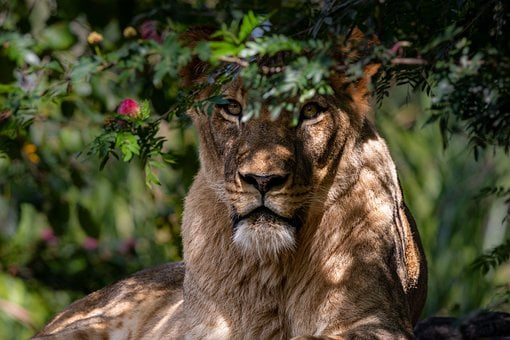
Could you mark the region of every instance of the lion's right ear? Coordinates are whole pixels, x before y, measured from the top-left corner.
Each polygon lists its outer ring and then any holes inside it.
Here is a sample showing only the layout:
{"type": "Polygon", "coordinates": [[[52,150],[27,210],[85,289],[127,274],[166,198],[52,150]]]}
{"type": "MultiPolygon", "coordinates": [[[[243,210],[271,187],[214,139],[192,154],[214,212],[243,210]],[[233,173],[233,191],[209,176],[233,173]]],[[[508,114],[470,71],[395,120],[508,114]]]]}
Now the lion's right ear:
{"type": "MultiPolygon", "coordinates": [[[[186,87],[190,87],[194,85],[206,75],[211,65],[203,61],[196,55],[192,57],[190,62],[180,70],[180,75],[183,80],[183,85],[186,87]]],[[[180,35],[179,40],[185,46],[193,49],[200,41],[208,41],[212,40],[211,37],[214,32],[214,29],[208,26],[197,26],[190,29],[180,35]]]]}

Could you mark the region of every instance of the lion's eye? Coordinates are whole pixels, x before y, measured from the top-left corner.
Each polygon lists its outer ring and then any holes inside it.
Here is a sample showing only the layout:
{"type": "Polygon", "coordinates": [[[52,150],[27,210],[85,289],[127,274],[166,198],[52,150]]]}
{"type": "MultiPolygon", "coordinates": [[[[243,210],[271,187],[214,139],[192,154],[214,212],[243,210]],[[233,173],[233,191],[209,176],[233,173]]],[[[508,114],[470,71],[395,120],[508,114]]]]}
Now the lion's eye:
{"type": "Polygon", "coordinates": [[[222,106],[225,111],[229,114],[235,116],[240,116],[242,112],[242,107],[240,103],[234,100],[228,100],[230,101],[226,104],[222,106]]]}
{"type": "Polygon", "coordinates": [[[315,102],[311,102],[306,104],[306,105],[302,107],[300,114],[301,119],[311,119],[316,117],[325,110],[319,104],[315,102]]]}

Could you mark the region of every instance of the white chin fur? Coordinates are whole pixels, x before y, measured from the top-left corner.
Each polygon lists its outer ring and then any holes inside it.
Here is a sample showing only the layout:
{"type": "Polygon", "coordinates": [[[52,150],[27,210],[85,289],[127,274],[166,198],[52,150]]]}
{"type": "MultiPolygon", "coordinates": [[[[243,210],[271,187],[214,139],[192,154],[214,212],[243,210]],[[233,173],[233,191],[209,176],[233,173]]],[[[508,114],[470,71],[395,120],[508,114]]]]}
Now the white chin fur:
{"type": "Polygon", "coordinates": [[[258,256],[260,260],[264,260],[268,259],[275,260],[283,254],[293,251],[295,247],[295,229],[283,222],[276,221],[246,220],[241,220],[238,224],[234,232],[233,241],[245,255],[253,255],[258,256]]]}

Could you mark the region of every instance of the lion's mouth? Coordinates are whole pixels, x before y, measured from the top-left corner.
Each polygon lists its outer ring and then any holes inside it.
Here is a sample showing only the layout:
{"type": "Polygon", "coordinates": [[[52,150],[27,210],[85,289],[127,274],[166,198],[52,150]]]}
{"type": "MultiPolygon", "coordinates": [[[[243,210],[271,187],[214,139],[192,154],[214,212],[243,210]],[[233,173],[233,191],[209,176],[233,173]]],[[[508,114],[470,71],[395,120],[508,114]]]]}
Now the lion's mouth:
{"type": "Polygon", "coordinates": [[[301,219],[297,218],[291,218],[279,215],[269,208],[264,206],[260,206],[246,214],[237,216],[233,218],[233,241],[244,254],[255,254],[261,259],[265,260],[269,259],[276,260],[281,256],[294,250],[296,246],[296,236],[297,230],[301,225],[301,219]]]}
{"type": "Polygon", "coordinates": [[[262,225],[266,224],[281,223],[285,224],[295,229],[299,229],[302,224],[302,219],[298,216],[288,217],[282,216],[276,213],[272,210],[264,206],[261,206],[244,215],[239,215],[237,214],[233,216],[233,225],[235,230],[238,226],[241,221],[250,221],[257,224],[262,225]]]}

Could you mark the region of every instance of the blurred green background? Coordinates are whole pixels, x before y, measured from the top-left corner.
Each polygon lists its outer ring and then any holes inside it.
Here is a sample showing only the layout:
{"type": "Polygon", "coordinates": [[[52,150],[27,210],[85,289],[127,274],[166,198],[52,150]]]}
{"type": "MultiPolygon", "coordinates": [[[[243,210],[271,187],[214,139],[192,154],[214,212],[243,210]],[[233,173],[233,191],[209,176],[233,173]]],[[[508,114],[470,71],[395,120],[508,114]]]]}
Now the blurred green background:
{"type": "MultiPolygon", "coordinates": [[[[167,138],[164,148],[174,154],[175,162],[155,170],[162,184],[147,188],[142,165],[136,161],[126,163],[112,158],[100,172],[98,158],[84,152],[101,130],[105,121],[114,113],[119,102],[126,97],[150,100],[154,116],[162,116],[177,99],[179,82],[162,71],[155,78],[153,70],[161,60],[152,61],[151,51],[157,42],[159,22],[166,27],[179,28],[172,18],[192,24],[209,20],[206,15],[192,15],[208,2],[186,1],[162,11],[153,9],[154,1],[140,1],[0,0],[0,145],[3,152],[0,156],[0,339],[21,339],[29,337],[53,315],[74,300],[140,269],[168,261],[179,261],[181,253],[179,230],[183,199],[197,169],[196,136],[185,117],[162,123],[160,133],[167,138]],[[118,70],[107,65],[99,72],[91,72],[95,54],[117,52],[118,70]],[[100,44],[88,44],[86,38],[91,31],[98,31],[104,39],[100,44]],[[131,25],[138,34],[132,38],[123,31],[131,25]],[[6,108],[18,104],[16,117],[6,108]],[[149,21],[152,35],[142,32],[149,21]]],[[[392,89],[391,94],[376,108],[375,119],[382,134],[387,140],[399,171],[407,202],[417,221],[428,258],[429,270],[429,294],[423,317],[437,314],[464,315],[474,310],[489,308],[510,311],[510,265],[506,263],[485,274],[472,268],[471,263],[485,251],[499,245],[510,236],[507,214],[508,202],[494,197],[480,197],[480,190],[491,185],[510,185],[509,156],[497,151],[484,152],[476,162],[466,140],[455,136],[445,150],[439,128],[434,124],[426,124],[430,100],[425,94],[411,92],[407,86],[392,89]]]]}

